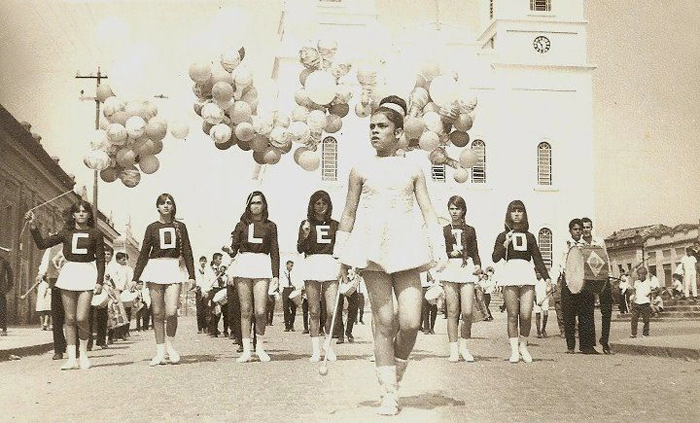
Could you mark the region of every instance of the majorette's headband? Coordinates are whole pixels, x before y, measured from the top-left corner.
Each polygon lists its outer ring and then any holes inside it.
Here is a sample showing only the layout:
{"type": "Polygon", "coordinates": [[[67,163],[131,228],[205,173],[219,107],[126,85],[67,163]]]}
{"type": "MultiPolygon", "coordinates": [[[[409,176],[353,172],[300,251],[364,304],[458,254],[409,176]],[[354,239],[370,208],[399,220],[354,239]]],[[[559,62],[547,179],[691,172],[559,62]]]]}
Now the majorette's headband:
{"type": "Polygon", "coordinates": [[[406,112],[405,111],[401,106],[395,103],[389,102],[385,102],[380,105],[380,107],[388,108],[397,112],[403,117],[405,117],[406,112]]]}

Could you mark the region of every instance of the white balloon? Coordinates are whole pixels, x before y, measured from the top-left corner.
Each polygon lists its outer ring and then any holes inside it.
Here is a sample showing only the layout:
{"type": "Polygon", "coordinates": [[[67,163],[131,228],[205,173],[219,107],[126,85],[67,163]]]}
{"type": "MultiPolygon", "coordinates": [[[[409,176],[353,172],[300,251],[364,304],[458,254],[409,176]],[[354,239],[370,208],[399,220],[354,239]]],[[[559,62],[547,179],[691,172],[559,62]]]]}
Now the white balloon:
{"type": "Polygon", "coordinates": [[[290,124],[289,128],[289,132],[291,135],[293,141],[299,143],[304,143],[309,140],[310,134],[310,130],[308,126],[305,122],[295,121],[290,124]]]}
{"type": "Polygon", "coordinates": [[[309,113],[306,122],[308,126],[311,131],[317,131],[321,130],[325,127],[326,123],[326,116],[324,112],[319,110],[314,110],[309,113]]]}
{"type": "Polygon", "coordinates": [[[310,100],[319,105],[325,105],[330,103],[335,98],[336,92],[336,81],[331,73],[324,71],[313,71],[307,78],[305,82],[305,87],[306,93],[310,100]]]}
{"type": "Polygon", "coordinates": [[[231,127],[225,124],[218,124],[213,126],[210,132],[211,136],[217,144],[221,144],[227,142],[231,139],[232,131],[231,127]]]}
{"type": "Polygon", "coordinates": [[[142,117],[138,116],[133,116],[128,118],[126,122],[125,126],[127,133],[130,137],[135,139],[140,137],[144,134],[145,130],[146,123],[142,117]]]}
{"type": "Polygon", "coordinates": [[[117,145],[122,145],[126,142],[128,134],[127,133],[126,128],[122,125],[118,123],[115,123],[108,125],[106,130],[107,136],[112,144],[117,145]]]}
{"type": "Polygon", "coordinates": [[[189,126],[185,122],[181,121],[176,121],[170,125],[170,131],[172,135],[175,139],[184,139],[188,136],[189,132],[189,126]]]}
{"type": "Polygon", "coordinates": [[[203,119],[208,123],[212,125],[218,124],[222,122],[224,117],[224,113],[220,106],[214,103],[206,103],[202,108],[201,114],[203,119]]]}
{"type": "Polygon", "coordinates": [[[426,112],[423,116],[423,120],[427,129],[428,130],[437,133],[442,133],[444,130],[443,122],[439,114],[435,112],[429,111],[431,112],[426,112]]]}
{"type": "Polygon", "coordinates": [[[435,76],[430,85],[430,95],[432,99],[438,106],[445,107],[449,106],[457,100],[458,94],[458,86],[456,81],[451,76],[445,75],[435,76]]]}

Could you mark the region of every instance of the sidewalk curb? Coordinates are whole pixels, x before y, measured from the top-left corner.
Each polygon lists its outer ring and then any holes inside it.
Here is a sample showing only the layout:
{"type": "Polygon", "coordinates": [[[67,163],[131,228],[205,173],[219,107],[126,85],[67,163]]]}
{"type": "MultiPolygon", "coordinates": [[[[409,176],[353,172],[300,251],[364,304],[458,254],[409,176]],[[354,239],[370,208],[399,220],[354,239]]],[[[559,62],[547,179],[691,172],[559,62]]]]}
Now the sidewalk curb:
{"type": "Polygon", "coordinates": [[[643,355],[664,357],[691,360],[700,360],[700,349],[658,346],[638,345],[615,343],[610,343],[611,348],[614,352],[635,355],[643,355]]]}
{"type": "Polygon", "coordinates": [[[53,348],[53,341],[45,343],[21,347],[5,349],[0,349],[0,362],[6,361],[10,360],[11,355],[22,357],[34,355],[39,355],[52,350],[53,348]]]}

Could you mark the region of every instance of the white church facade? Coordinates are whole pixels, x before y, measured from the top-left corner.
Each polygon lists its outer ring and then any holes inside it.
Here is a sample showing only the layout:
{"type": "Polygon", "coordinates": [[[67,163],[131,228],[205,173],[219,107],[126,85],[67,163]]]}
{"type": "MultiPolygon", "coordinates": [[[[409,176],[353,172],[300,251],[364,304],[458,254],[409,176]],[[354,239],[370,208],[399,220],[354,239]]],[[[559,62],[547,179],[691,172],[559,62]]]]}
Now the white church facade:
{"type": "MultiPolygon", "coordinates": [[[[433,35],[447,55],[449,66],[469,81],[470,88],[478,99],[474,124],[469,132],[471,141],[467,147],[478,152],[479,162],[471,170],[467,183],[456,183],[452,177],[452,169],[430,165],[427,153],[418,149],[407,154],[421,165],[426,175],[429,192],[438,215],[448,221],[447,200],[452,194],[464,197],[468,205],[467,222],[476,228],[482,262],[489,265],[496,235],[503,229],[506,206],[511,200],[522,199],[527,208],[531,232],[537,237],[546,262],[557,261],[562,243],[568,236],[568,221],[575,217],[589,216],[594,220],[593,165],[592,66],[587,60],[585,0],[468,0],[469,12],[459,19],[463,26],[441,24],[439,18],[420,30],[433,35]]],[[[295,244],[299,222],[304,219],[309,195],[320,188],[328,191],[334,203],[334,218],[339,219],[344,205],[349,172],[353,164],[373,154],[368,135],[368,118],[360,119],[352,112],[359,96],[359,85],[355,97],[350,103],[351,111],[343,120],[343,128],[335,134],[326,134],[318,152],[322,157],[320,169],[313,172],[303,171],[290,158],[272,166],[264,166],[257,175],[259,183],[275,210],[283,259],[296,259],[295,244]]],[[[294,93],[300,86],[298,76],[302,67],[298,60],[299,38],[292,31],[300,25],[288,25],[295,7],[313,8],[312,17],[320,32],[337,38],[340,48],[377,32],[372,29],[401,18],[401,9],[394,9],[391,18],[380,12],[379,0],[289,0],[280,25],[280,52],[275,61],[273,76],[279,83],[280,108],[292,109],[294,93]]],[[[402,46],[414,31],[410,29],[394,38],[385,58],[386,65],[402,52],[402,46]]],[[[447,148],[454,159],[460,150],[447,148]]],[[[407,99],[409,92],[397,93],[407,99]]]]}

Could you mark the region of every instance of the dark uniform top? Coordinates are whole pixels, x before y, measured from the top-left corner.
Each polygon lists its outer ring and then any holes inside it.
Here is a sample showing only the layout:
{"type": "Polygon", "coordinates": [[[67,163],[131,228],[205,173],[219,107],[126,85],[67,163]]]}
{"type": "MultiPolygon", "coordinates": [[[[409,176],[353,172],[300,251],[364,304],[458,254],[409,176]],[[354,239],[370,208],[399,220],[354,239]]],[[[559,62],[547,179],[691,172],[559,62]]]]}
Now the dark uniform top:
{"type": "Polygon", "coordinates": [[[139,280],[149,258],[183,258],[187,269],[189,279],[195,279],[195,274],[193,256],[187,229],[185,224],[181,222],[175,221],[168,223],[163,223],[156,221],[147,226],[142,244],[140,253],[134,271],[133,280],[139,280]]]}
{"type": "Polygon", "coordinates": [[[36,245],[39,249],[46,249],[61,243],[63,244],[62,250],[65,259],[69,262],[80,262],[82,263],[95,261],[97,268],[97,283],[101,285],[104,283],[105,266],[104,241],[104,236],[100,231],[94,228],[83,229],[66,229],[56,234],[50,235],[44,239],[41,234],[38,228],[31,228],[30,230],[36,245]]]}
{"type": "Polygon", "coordinates": [[[475,229],[471,226],[466,224],[455,226],[450,224],[443,227],[443,234],[445,241],[446,250],[448,258],[453,259],[452,252],[456,250],[456,246],[461,247],[462,258],[465,263],[470,256],[472,258],[474,265],[481,266],[475,229]],[[460,239],[456,239],[458,235],[460,239]]]}
{"type": "Polygon", "coordinates": [[[323,224],[310,224],[310,231],[307,237],[304,239],[302,228],[305,221],[300,223],[297,245],[297,251],[306,255],[323,254],[331,255],[334,249],[336,233],[338,229],[339,223],[335,220],[331,219],[323,224]]]}
{"type": "Polygon", "coordinates": [[[277,228],[274,222],[268,220],[263,222],[256,221],[249,224],[241,221],[238,223],[231,234],[231,257],[233,257],[238,253],[262,253],[270,255],[271,261],[271,268],[273,277],[279,277],[280,259],[278,241],[277,228]]]}
{"type": "Polygon", "coordinates": [[[492,257],[493,262],[495,263],[503,259],[520,259],[528,261],[534,261],[535,269],[544,279],[550,279],[549,274],[543,260],[535,238],[533,234],[529,232],[524,232],[514,231],[512,241],[508,246],[507,251],[503,244],[506,239],[507,231],[503,231],[497,236],[492,257]]]}

